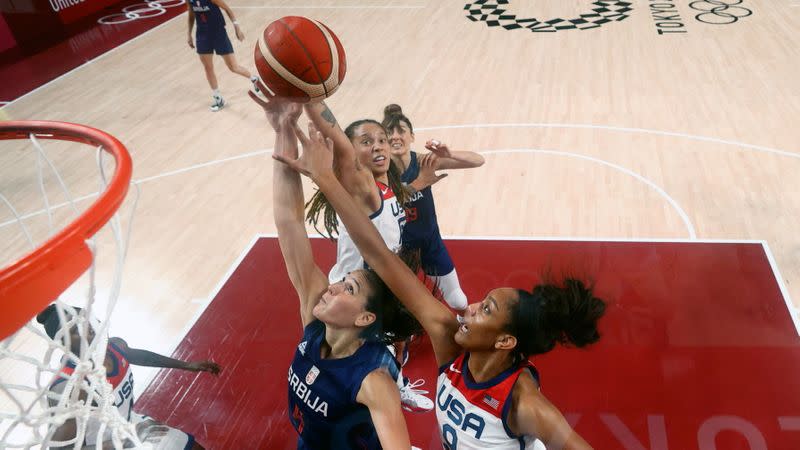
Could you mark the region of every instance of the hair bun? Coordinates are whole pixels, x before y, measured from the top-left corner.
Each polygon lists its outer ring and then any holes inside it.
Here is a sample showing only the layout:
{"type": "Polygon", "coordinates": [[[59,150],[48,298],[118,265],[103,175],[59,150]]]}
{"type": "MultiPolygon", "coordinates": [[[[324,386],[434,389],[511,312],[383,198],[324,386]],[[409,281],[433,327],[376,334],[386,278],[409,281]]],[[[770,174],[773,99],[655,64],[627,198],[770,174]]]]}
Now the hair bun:
{"type": "Polygon", "coordinates": [[[388,104],[384,109],[384,116],[386,117],[390,117],[393,115],[401,115],[403,114],[401,106],[397,104],[388,104]]]}

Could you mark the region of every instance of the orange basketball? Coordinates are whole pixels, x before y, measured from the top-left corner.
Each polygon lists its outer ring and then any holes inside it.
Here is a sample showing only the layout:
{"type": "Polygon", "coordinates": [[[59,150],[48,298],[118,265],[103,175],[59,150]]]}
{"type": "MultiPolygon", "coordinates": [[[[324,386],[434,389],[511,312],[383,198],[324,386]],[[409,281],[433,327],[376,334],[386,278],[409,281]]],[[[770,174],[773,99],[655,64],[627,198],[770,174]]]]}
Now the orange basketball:
{"type": "Polygon", "coordinates": [[[336,35],[322,23],[305,17],[287,16],[270,23],[259,38],[255,48],[255,64],[260,77],[264,83],[276,96],[289,98],[294,101],[304,103],[314,100],[320,100],[330,96],[337,90],[346,73],[346,61],[344,49],[336,35]]]}

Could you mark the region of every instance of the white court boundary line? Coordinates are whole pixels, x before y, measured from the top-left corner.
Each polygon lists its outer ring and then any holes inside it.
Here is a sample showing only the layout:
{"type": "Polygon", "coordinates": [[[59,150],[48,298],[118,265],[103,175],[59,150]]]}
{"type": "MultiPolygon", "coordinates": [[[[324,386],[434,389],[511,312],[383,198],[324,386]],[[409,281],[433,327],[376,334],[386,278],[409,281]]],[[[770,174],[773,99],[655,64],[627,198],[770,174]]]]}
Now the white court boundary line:
{"type": "MultiPolygon", "coordinates": [[[[166,172],[152,176],[131,181],[131,185],[136,185],[166,177],[186,173],[194,170],[212,166],[236,160],[273,153],[273,149],[264,149],[229,157],[205,162],[166,172]]],[[[45,213],[45,210],[39,210],[21,216],[21,219],[25,220],[45,213]]],[[[84,195],[75,199],[75,203],[96,197],[100,194],[98,193],[94,193],[84,195]]],[[[16,219],[0,222],[0,228],[18,223],[16,219]]],[[[53,206],[52,205],[51,210],[56,210],[71,204],[67,202],[64,202],[53,206]]]]}
{"type": "Polygon", "coordinates": [[[682,138],[692,140],[715,143],[740,147],[752,150],[781,155],[800,159],[800,153],[796,153],[764,146],[743,143],[736,141],[683,133],[640,128],[622,127],[601,125],[583,124],[543,123],[506,123],[504,124],[479,124],[445,125],[417,128],[417,131],[430,131],[451,129],[504,128],[554,128],[577,129],[592,129],[630,133],[637,133],[682,138]]]}
{"type": "Polygon", "coordinates": [[[613,163],[597,158],[585,155],[569,152],[564,152],[555,150],[524,148],[519,149],[507,149],[480,151],[477,153],[485,155],[501,154],[524,153],[533,153],[571,157],[586,160],[610,167],[614,169],[630,176],[644,183],[654,190],[666,200],[678,213],[687,228],[690,238],[696,239],[696,232],[692,223],[687,214],[674,198],[668,194],[665,190],[649,179],[631,170],[613,163]]]}
{"type": "MultiPolygon", "coordinates": [[[[443,236],[444,240],[501,241],[517,241],[530,242],[534,241],[549,242],[600,242],[623,243],[668,243],[691,244],[742,244],[761,245],[783,298],[796,332],[800,337],[800,311],[794,307],[777,265],[767,242],[762,240],[713,239],[627,238],[610,237],[604,238],[591,237],[513,236],[472,236],[449,235],[443,236]]],[[[177,340],[171,344],[166,354],[173,355],[178,346],[183,342],[188,334],[231,277],[260,239],[277,239],[277,233],[257,233],[245,247],[216,285],[181,331],[177,340]]],[[[143,377],[145,387],[142,393],[149,389],[158,372],[154,372],[151,376],[143,377]]],[[[310,239],[321,239],[328,240],[324,236],[317,234],[309,236],[310,239]]]]}

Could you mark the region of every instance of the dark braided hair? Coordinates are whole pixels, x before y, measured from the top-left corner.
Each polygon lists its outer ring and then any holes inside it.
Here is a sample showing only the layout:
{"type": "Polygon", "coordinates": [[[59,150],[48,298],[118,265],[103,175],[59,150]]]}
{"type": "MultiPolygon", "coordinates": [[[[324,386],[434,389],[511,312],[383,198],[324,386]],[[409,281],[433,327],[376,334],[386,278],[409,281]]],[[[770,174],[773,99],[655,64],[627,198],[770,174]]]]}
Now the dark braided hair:
{"type": "MultiPolygon", "coordinates": [[[[374,270],[368,268],[363,270],[370,287],[370,293],[367,298],[365,309],[375,314],[376,320],[361,332],[361,337],[368,341],[380,342],[388,345],[398,341],[403,341],[412,336],[420,336],[423,332],[422,326],[417,320],[405,307],[388,287],[374,270]]],[[[402,248],[398,252],[398,257],[416,274],[420,268],[419,253],[413,250],[402,248]]]]}
{"type": "Polygon", "coordinates": [[[511,306],[511,319],[505,330],[517,337],[516,356],[518,361],[533,355],[546,353],[553,349],[557,343],[567,346],[583,347],[598,341],[600,337],[597,327],[597,322],[604,314],[606,305],[603,300],[594,296],[591,289],[578,279],[568,277],[559,284],[546,283],[535,286],[532,292],[518,290],[518,301],[511,306]]]}
{"type": "Polygon", "coordinates": [[[403,124],[407,125],[411,133],[413,134],[413,126],[409,118],[404,114],[400,105],[394,104],[389,104],[384,109],[384,117],[382,124],[387,131],[390,132],[398,128],[403,124]]]}
{"type": "MultiPolygon", "coordinates": [[[[306,214],[306,221],[314,226],[319,233],[333,240],[338,233],[338,222],[336,212],[324,194],[318,188],[309,201],[305,204],[306,214]],[[322,215],[323,226],[325,230],[325,234],[319,229],[320,215],[322,215]]],[[[410,193],[401,181],[401,173],[394,161],[390,158],[389,170],[387,174],[390,187],[401,205],[405,205],[410,200],[410,193]]],[[[374,120],[368,119],[363,119],[352,123],[344,130],[345,135],[350,139],[354,138],[355,129],[360,126],[367,123],[374,124],[383,128],[383,125],[374,120]]]]}

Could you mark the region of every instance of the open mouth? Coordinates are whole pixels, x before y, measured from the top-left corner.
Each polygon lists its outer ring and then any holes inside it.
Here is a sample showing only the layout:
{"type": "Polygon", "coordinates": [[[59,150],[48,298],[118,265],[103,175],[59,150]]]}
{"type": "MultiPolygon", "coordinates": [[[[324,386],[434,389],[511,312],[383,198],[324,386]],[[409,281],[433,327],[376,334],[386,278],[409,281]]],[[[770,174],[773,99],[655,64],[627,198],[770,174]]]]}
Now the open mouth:
{"type": "Polygon", "coordinates": [[[373,157],[373,162],[376,164],[381,165],[385,163],[386,159],[386,157],[382,155],[381,155],[374,158],[373,157]]]}
{"type": "Polygon", "coordinates": [[[465,320],[462,315],[457,315],[456,318],[460,325],[458,329],[460,332],[464,333],[468,333],[469,328],[465,320]]]}

